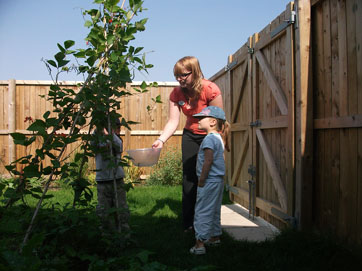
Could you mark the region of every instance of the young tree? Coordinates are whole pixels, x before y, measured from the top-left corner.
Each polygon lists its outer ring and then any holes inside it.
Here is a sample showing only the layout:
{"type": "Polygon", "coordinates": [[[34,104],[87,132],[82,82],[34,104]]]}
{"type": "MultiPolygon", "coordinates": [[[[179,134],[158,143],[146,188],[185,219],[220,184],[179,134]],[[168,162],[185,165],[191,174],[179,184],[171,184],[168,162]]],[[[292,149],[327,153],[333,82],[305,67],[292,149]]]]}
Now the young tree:
{"type": "MultiPolygon", "coordinates": [[[[94,150],[89,143],[92,137],[91,132],[94,128],[104,127],[105,115],[109,133],[116,118],[121,118],[121,125],[128,129],[132,123],[116,111],[120,108],[120,97],[131,94],[126,88],[127,83],[131,83],[136,71],[145,72],[153,66],[146,63],[142,47],[134,47],[129,44],[134,39],[137,32],[145,30],[146,19],[136,20],[138,13],[142,12],[142,0],[130,0],[126,3],[118,0],[94,0],[98,8],[84,11],[85,25],[90,30],[86,38],[87,49],[73,49],[75,42],[70,40],[58,45],[59,50],[53,58],[45,61],[54,82],[45,98],[52,103],[54,110],[45,112],[42,119],[37,119],[26,129],[33,132],[32,136],[28,137],[21,133],[15,133],[11,134],[16,144],[28,147],[34,143],[36,139],[40,137],[42,142],[36,149],[34,154],[30,154],[18,159],[6,167],[13,176],[18,189],[8,189],[4,195],[8,197],[8,207],[25,193],[30,194],[39,199],[37,206],[24,238],[21,248],[25,245],[31,233],[38,212],[51,182],[58,178],[72,178],[72,185],[75,192],[73,205],[80,204],[86,204],[91,200],[92,196],[88,180],[82,177],[83,166],[89,157],[94,157],[94,150]],[[59,75],[63,72],[75,71],[84,75],[85,81],[79,85],[79,91],[63,87],[58,81],[59,75]],[[82,152],[76,155],[75,162],[80,162],[81,167],[76,167],[65,159],[64,154],[67,146],[74,142],[80,142],[82,152]],[[27,183],[31,178],[41,178],[46,176],[46,182],[43,189],[28,188],[27,183]],[[47,157],[52,164],[46,167],[44,162],[47,157]],[[67,134],[59,134],[58,130],[67,130],[67,134]],[[88,133],[79,133],[83,129],[88,129],[88,133]],[[18,170],[17,164],[22,164],[22,170],[18,170]]],[[[149,86],[144,82],[134,90],[141,93],[146,92],[149,86]]],[[[92,138],[99,141],[112,140],[112,136],[102,136],[92,138]]],[[[154,102],[161,102],[158,97],[154,102]]]]}

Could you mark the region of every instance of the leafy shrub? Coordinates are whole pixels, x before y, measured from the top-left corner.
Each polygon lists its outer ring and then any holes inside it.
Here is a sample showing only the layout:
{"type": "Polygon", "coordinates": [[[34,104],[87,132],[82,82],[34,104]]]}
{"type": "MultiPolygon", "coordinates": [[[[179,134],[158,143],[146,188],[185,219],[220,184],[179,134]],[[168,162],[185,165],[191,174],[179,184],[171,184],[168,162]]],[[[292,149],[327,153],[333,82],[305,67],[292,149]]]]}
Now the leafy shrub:
{"type": "Polygon", "coordinates": [[[153,167],[150,175],[147,181],[147,184],[152,185],[177,185],[182,184],[183,175],[182,164],[182,155],[180,150],[176,148],[171,148],[173,149],[168,149],[166,153],[161,157],[157,165],[153,167]]]}
{"type": "Polygon", "coordinates": [[[88,161],[85,162],[82,168],[82,172],[80,176],[78,176],[82,163],[82,159],[79,158],[83,156],[82,155],[81,153],[77,151],[73,155],[70,159],[69,164],[68,176],[62,177],[62,178],[58,180],[58,185],[59,184],[61,188],[70,188],[75,185],[78,179],[82,179],[87,180],[93,187],[95,184],[95,173],[93,177],[93,174],[91,168],[88,161]]]}
{"type": "Polygon", "coordinates": [[[29,240],[20,253],[18,249],[23,235],[23,231],[30,219],[32,211],[23,205],[6,210],[3,220],[0,220],[0,270],[34,271],[39,270],[142,270],[168,270],[166,266],[151,259],[152,253],[142,249],[135,249],[127,253],[123,253],[131,244],[129,237],[123,233],[102,234],[99,229],[100,225],[94,211],[95,206],[90,205],[85,208],[77,209],[68,206],[62,207],[56,204],[51,209],[41,209],[39,213],[39,219],[43,222],[38,224],[29,240]]]}

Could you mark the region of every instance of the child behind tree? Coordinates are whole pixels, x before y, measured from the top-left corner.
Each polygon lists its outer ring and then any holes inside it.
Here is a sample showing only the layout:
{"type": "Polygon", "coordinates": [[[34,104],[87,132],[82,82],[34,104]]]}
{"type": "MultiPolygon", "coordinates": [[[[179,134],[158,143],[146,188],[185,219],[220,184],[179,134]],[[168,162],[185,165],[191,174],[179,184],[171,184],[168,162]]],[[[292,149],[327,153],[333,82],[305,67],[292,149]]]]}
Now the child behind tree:
{"type": "MultiPolygon", "coordinates": [[[[106,232],[119,231],[125,232],[129,231],[128,218],[129,220],[129,211],[126,199],[126,194],[124,180],[124,170],[119,164],[121,158],[121,154],[123,150],[123,143],[121,138],[119,137],[120,133],[121,122],[117,118],[115,125],[112,125],[112,142],[109,140],[103,143],[99,142],[95,144],[96,140],[92,141],[92,146],[96,145],[97,149],[95,158],[96,162],[96,179],[97,185],[98,203],[96,208],[96,212],[102,223],[102,230],[106,232]],[[116,207],[116,195],[117,197],[120,210],[117,210],[114,214],[110,214],[111,209],[116,207]],[[115,195],[114,180],[116,181],[116,193],[115,195]]],[[[94,136],[101,134],[108,135],[107,129],[105,128],[101,131],[95,131],[94,136]]]]}

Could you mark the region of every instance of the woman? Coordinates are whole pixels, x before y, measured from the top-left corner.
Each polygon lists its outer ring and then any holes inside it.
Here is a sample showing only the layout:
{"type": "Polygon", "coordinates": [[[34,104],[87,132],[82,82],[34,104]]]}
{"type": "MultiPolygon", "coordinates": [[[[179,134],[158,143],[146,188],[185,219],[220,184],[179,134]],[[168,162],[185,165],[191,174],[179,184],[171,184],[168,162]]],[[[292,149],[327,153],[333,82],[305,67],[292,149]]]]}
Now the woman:
{"type": "Polygon", "coordinates": [[[183,184],[182,210],[183,218],[183,225],[185,232],[193,229],[194,212],[198,180],[196,173],[196,162],[198,150],[201,143],[206,134],[205,131],[198,129],[198,120],[192,116],[200,111],[204,108],[211,105],[223,108],[221,92],[217,85],[212,82],[205,79],[202,72],[197,58],[190,56],[186,56],[177,61],[174,67],[174,75],[180,86],[174,88],[170,95],[169,106],[169,118],[159,138],[152,145],[153,148],[162,148],[164,143],[171,137],[177,128],[180,120],[181,110],[187,118],[182,137],[183,184]]]}

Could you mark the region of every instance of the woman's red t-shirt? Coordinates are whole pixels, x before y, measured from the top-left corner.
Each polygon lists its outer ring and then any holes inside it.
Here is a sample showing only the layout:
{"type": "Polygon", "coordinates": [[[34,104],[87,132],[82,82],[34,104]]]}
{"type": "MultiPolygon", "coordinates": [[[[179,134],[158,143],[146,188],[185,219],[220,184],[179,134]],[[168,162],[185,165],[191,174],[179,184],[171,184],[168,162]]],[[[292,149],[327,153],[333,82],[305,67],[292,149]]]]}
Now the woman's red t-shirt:
{"type": "Polygon", "coordinates": [[[191,116],[200,112],[204,108],[208,106],[211,101],[221,94],[221,92],[217,85],[209,80],[203,79],[202,84],[203,88],[197,101],[193,101],[189,103],[180,87],[175,87],[170,95],[170,101],[175,102],[179,107],[185,115],[187,117],[186,121],[185,128],[196,134],[206,134],[206,132],[198,129],[198,119],[191,116]]]}

